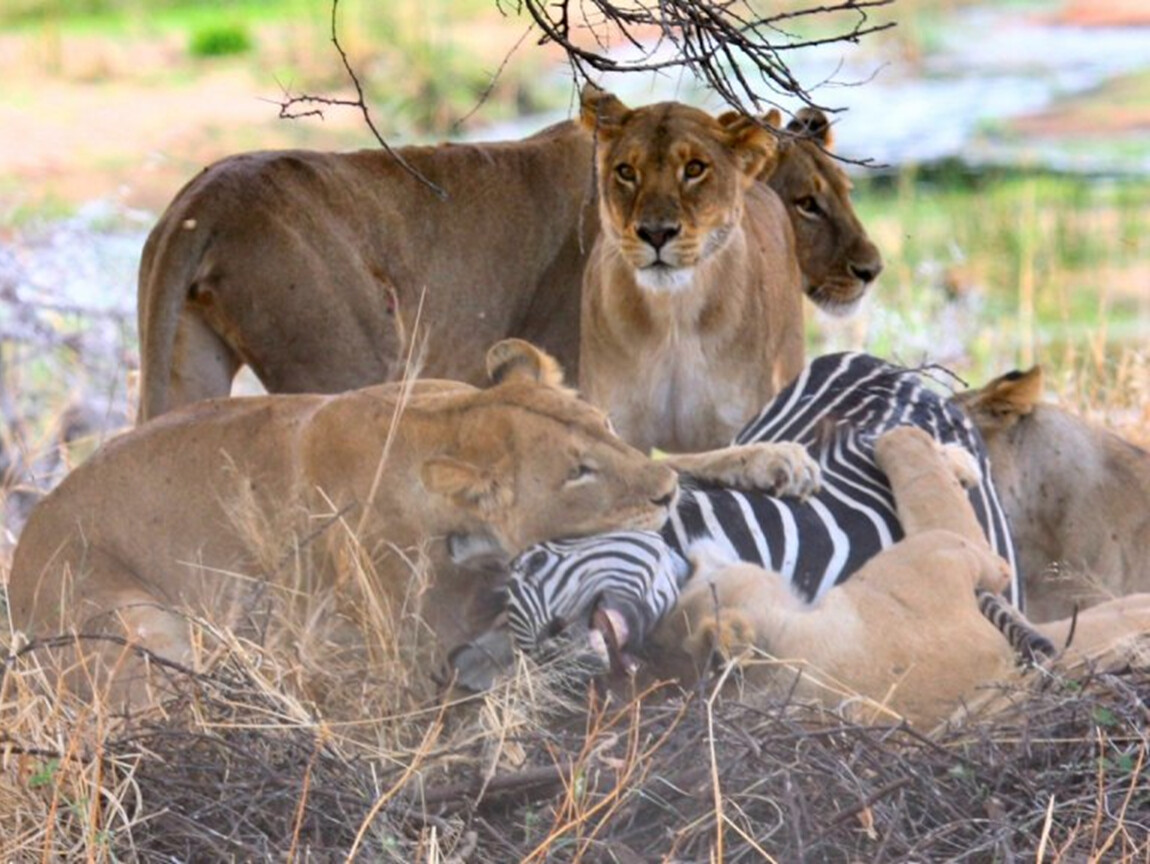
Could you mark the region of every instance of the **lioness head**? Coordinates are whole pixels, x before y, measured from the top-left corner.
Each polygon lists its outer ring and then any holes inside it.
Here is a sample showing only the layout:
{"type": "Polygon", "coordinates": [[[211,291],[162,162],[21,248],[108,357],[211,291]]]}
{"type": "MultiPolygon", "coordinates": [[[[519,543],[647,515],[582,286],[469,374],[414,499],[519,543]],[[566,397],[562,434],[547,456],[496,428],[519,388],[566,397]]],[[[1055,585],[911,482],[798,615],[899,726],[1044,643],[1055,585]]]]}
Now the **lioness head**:
{"type": "MultiPolygon", "coordinates": [[[[833,142],[830,125],[824,113],[814,108],[804,108],[788,123],[771,173],[764,172],[761,176],[783,201],[791,217],[805,293],[826,312],[848,314],[884,268],[882,257],[855,213],[850,198],[852,182],[829,154],[833,142]]],[[[766,124],[780,128],[780,114],[774,110],[766,116],[766,124]]]]}
{"type": "Polygon", "coordinates": [[[623,257],[635,269],[638,286],[650,291],[674,291],[689,286],[694,268],[723,247],[743,214],[743,192],[776,156],[776,138],[750,118],[724,115],[721,119],[680,103],[668,102],[633,109],[591,84],[582,90],[581,122],[596,134],[601,230],[616,242],[623,257]]]}
{"type": "Polygon", "coordinates": [[[562,370],[550,357],[523,340],[508,339],[494,345],[488,356],[488,370],[494,386],[475,395],[472,409],[461,414],[452,445],[445,453],[428,458],[421,467],[422,485],[433,495],[442,496],[485,527],[489,543],[508,556],[543,540],[601,532],[607,528],[658,529],[666,519],[677,489],[677,474],[664,464],[655,462],[622,441],[611,430],[606,414],[562,386],[562,370]]]}

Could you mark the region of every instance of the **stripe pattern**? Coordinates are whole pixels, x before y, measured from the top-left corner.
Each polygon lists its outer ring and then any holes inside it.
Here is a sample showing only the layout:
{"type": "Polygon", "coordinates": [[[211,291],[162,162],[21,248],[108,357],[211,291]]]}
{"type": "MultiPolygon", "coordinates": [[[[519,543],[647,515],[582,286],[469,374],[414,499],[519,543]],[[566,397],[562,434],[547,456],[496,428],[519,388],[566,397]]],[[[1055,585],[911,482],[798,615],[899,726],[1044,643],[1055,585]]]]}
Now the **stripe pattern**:
{"type": "Polygon", "coordinates": [[[900,367],[865,353],[830,354],[815,360],[736,436],[736,443],[795,441],[803,443],[822,468],[822,489],[805,502],[760,492],[705,485],[683,477],[678,503],[661,533],[661,544],[640,532],[619,532],[534,546],[512,561],[508,614],[517,645],[532,651],[572,622],[589,616],[596,603],[607,599],[626,614],[630,631],[645,631],[670,609],[687,574],[686,560],[700,544],[715,545],[718,557],[754,563],[782,574],[799,595],[812,602],[856,571],[872,556],[903,537],[889,484],[874,460],[874,444],[882,432],[903,425],[918,425],[942,443],[962,446],[976,457],[981,481],[969,491],[971,504],[993,550],[1009,562],[1014,573],[1006,598],[1020,608],[1020,586],[1008,524],[991,482],[985,447],[975,427],[957,406],[930,386],[929,370],[900,367]]]}

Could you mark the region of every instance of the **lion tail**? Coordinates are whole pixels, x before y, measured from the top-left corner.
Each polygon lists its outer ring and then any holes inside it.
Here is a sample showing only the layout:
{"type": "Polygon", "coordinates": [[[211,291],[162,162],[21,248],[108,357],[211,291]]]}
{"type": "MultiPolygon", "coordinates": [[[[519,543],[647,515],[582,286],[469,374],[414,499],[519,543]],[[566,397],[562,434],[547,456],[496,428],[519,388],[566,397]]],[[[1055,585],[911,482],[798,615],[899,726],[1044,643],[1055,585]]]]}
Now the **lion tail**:
{"type": "Polygon", "coordinates": [[[138,274],[137,312],[140,347],[140,373],[137,423],[142,423],[170,409],[170,387],[173,371],[176,339],[182,310],[195,283],[197,271],[211,242],[211,232],[201,227],[198,231],[196,220],[191,218],[181,219],[173,215],[174,203],[149,234],[144,246],[138,274]]]}

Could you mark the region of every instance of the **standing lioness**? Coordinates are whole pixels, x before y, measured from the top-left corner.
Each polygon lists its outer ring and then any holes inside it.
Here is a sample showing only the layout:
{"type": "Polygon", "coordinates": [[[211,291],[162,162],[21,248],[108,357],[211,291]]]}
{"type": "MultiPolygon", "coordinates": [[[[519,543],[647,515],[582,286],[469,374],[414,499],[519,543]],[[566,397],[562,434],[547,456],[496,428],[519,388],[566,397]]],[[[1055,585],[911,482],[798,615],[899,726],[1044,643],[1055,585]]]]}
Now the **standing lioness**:
{"type": "MultiPolygon", "coordinates": [[[[186,612],[225,624],[242,623],[256,598],[336,587],[352,568],[347,556],[368,555],[371,593],[383,607],[399,610],[420,554],[429,554],[433,581],[418,610],[441,647],[449,647],[488,625],[481,595],[492,586],[451,564],[444,542],[451,534],[511,553],[542,540],[625,527],[659,528],[677,490],[674,472],[631,448],[610,433],[603,414],[561,387],[554,360],[516,339],[495,345],[490,356],[494,387],[484,390],[442,381],[416,381],[408,394],[400,384],[384,385],[335,396],[276,396],[205,401],[158,419],[112,441],[65,479],[34,511],[16,549],[8,588],[12,623],[33,636],[69,630],[124,637],[172,660],[185,661],[191,652],[186,612]],[[268,550],[268,531],[252,532],[252,524],[277,525],[278,547],[268,550]],[[348,552],[347,530],[354,529],[357,551],[348,552]]],[[[132,654],[117,674],[139,681],[140,661],[132,654]]],[[[120,646],[95,641],[92,651],[110,653],[109,664],[121,656],[120,646]]]]}
{"type": "Polygon", "coordinates": [[[245,153],[214,163],[182,188],[147,238],[139,270],[138,305],[141,363],[140,422],[198,399],[227,395],[239,366],[248,364],[270,392],[336,392],[399,378],[411,345],[421,375],[482,383],[486,348],[509,335],[536,342],[573,370],[578,346],[579,285],[586,254],[597,229],[591,186],[591,138],[578,124],[566,120],[521,141],[400,147],[404,161],[447,194],[444,201],[382,149],[339,154],[300,150],[245,153]]]}
{"type": "Polygon", "coordinates": [[[769,175],[778,150],[774,135],[751,119],[728,113],[719,118],[680,103],[662,103],[631,110],[615,97],[588,86],[582,96],[582,121],[596,133],[600,230],[583,278],[579,385],[589,399],[607,410],[621,436],[641,449],[654,446],[673,451],[698,451],[725,445],[752,415],[801,370],[803,361],[802,285],[791,222],[777,195],[755,178],[769,175]]]}

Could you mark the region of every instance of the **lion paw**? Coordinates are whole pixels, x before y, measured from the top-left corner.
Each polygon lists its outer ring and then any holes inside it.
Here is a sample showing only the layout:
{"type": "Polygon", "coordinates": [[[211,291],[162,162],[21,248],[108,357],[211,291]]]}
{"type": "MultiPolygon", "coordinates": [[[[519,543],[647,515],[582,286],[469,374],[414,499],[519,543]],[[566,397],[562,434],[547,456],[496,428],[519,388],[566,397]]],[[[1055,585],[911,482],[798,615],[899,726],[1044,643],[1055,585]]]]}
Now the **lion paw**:
{"type": "Polygon", "coordinates": [[[733,484],[769,492],[777,496],[793,496],[804,500],[819,490],[821,483],[821,467],[802,444],[791,442],[744,444],[747,451],[744,457],[743,476],[733,484]]]}
{"type": "Polygon", "coordinates": [[[938,448],[945,464],[959,483],[965,489],[975,488],[981,480],[981,471],[976,457],[967,449],[959,444],[940,444],[938,448]]]}
{"type": "Polygon", "coordinates": [[[724,662],[737,657],[755,644],[756,629],[750,618],[734,608],[723,608],[706,614],[698,621],[694,632],[688,640],[688,648],[696,659],[702,661],[715,654],[724,662]]]}
{"type": "Polygon", "coordinates": [[[785,495],[805,498],[818,491],[821,481],[821,468],[801,444],[793,442],[777,442],[734,445],[717,450],[694,454],[679,454],[666,457],[667,463],[680,472],[709,483],[765,492],[781,496],[785,495]]]}

